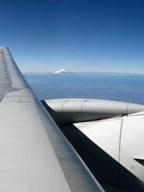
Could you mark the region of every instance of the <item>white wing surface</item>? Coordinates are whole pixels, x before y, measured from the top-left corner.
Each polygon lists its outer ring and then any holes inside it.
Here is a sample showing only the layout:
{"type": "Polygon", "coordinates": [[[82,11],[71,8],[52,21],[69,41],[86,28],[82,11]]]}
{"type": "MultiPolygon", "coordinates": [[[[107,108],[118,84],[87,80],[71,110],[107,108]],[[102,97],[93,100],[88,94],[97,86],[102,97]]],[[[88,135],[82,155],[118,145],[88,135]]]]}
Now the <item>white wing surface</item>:
{"type": "Polygon", "coordinates": [[[81,192],[104,191],[99,184],[87,169],[76,153],[72,149],[50,116],[45,110],[38,100],[18,69],[7,47],[1,47],[0,50],[0,120],[0,191],[5,192],[56,192],[60,191],[62,192],[67,191],[81,192]]]}

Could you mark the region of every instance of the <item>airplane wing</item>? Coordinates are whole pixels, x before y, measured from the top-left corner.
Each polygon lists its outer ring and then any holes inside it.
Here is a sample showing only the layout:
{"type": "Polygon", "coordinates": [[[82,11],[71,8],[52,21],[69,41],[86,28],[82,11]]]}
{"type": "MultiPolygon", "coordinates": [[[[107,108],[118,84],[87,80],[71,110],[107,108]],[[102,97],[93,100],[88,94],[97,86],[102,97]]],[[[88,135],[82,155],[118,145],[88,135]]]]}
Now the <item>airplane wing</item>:
{"type": "Polygon", "coordinates": [[[0,126],[0,191],[5,192],[13,191],[16,192],[40,192],[75,191],[81,192],[104,191],[100,185],[90,172],[65,138],[51,117],[39,101],[23,77],[15,63],[7,47],[1,47],[0,50],[0,126]]]}

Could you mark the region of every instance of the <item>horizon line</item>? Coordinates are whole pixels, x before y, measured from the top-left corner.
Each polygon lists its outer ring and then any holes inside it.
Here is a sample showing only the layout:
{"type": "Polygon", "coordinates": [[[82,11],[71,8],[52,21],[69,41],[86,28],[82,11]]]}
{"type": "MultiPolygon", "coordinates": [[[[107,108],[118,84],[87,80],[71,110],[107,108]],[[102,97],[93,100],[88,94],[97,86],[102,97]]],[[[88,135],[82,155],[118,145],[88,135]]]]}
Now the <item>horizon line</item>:
{"type": "Polygon", "coordinates": [[[69,71],[65,71],[61,73],[47,72],[24,72],[21,74],[45,74],[49,73],[53,74],[57,75],[55,74],[59,74],[74,73],[110,73],[125,74],[144,74],[144,72],[128,72],[114,71],[102,71],[92,72],[94,71],[90,72],[92,71],[86,72],[88,71],[78,72],[69,71]]]}

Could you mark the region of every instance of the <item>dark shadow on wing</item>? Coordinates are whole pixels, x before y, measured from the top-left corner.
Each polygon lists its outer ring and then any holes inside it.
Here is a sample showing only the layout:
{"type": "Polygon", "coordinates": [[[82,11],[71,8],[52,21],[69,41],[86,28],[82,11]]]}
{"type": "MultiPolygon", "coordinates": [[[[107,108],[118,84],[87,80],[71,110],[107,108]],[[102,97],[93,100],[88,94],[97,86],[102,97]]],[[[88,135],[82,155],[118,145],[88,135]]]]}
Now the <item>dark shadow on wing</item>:
{"type": "Polygon", "coordinates": [[[73,125],[72,124],[68,124],[60,127],[60,128],[63,133],[67,138],[88,167],[93,174],[102,186],[106,192],[120,191],[120,187],[123,191],[129,191],[134,192],[138,191],[140,192],[144,191],[144,185],[141,181],[122,166],[98,146],[94,143],[80,131],[73,125]],[[121,184],[120,181],[120,173],[123,177],[122,178],[121,184]]]}

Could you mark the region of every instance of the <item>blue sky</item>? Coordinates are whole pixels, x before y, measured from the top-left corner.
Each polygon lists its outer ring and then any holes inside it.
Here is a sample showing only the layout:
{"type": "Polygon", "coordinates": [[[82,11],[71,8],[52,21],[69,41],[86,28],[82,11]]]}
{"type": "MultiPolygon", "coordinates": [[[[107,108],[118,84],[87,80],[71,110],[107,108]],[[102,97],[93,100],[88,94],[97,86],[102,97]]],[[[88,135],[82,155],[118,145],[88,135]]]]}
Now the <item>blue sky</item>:
{"type": "Polygon", "coordinates": [[[64,68],[68,71],[81,72],[89,71],[96,72],[101,71],[105,72],[109,71],[128,72],[144,72],[144,0],[88,0],[43,0],[0,0],[0,46],[8,46],[18,66],[22,72],[53,72],[64,68]]]}

